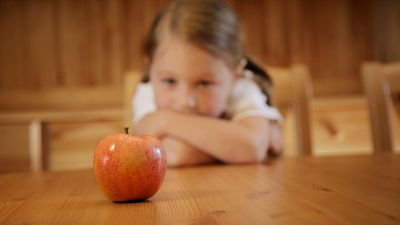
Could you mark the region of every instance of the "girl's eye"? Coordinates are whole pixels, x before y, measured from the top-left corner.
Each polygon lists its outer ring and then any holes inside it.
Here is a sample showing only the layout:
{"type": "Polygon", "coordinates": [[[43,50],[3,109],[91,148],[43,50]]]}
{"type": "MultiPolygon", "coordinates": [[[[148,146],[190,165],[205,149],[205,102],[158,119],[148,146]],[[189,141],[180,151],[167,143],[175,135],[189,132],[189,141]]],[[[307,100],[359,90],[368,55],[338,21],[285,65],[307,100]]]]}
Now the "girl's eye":
{"type": "Polygon", "coordinates": [[[176,84],[176,80],[171,78],[164,78],[166,79],[162,79],[162,82],[167,85],[170,86],[172,86],[176,84]]]}
{"type": "Polygon", "coordinates": [[[202,87],[208,87],[212,85],[214,83],[211,81],[206,80],[202,80],[198,82],[197,85],[197,86],[202,87]]]}

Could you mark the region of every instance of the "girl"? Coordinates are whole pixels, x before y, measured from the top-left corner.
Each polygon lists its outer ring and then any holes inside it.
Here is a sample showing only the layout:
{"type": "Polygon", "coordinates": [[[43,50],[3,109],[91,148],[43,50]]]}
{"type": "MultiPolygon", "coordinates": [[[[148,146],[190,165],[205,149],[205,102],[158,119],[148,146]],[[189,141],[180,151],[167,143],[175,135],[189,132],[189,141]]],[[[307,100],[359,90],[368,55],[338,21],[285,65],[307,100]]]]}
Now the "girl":
{"type": "Polygon", "coordinates": [[[183,166],[220,161],[228,163],[241,163],[258,162],[264,159],[268,149],[274,152],[280,152],[282,140],[277,121],[282,120],[279,111],[267,104],[269,102],[267,89],[262,90],[255,80],[260,80],[264,87],[271,83],[267,74],[243,55],[238,19],[230,7],[224,2],[217,0],[176,0],[157,16],[151,28],[144,50],[148,65],[148,71],[137,89],[133,104],[135,125],[134,134],[150,134],[160,138],[167,153],[169,166],[183,166]]]}

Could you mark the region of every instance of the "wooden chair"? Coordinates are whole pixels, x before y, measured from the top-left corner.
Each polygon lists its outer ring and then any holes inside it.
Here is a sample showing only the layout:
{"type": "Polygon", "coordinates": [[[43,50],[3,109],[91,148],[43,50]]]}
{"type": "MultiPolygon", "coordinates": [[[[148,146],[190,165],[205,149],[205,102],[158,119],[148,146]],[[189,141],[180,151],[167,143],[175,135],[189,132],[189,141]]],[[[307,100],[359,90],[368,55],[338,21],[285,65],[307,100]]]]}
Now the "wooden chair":
{"type": "Polygon", "coordinates": [[[35,171],[39,171],[47,169],[49,165],[48,137],[47,128],[46,124],[38,120],[34,120],[30,121],[20,122],[15,123],[11,121],[2,121],[0,128],[0,142],[2,146],[2,150],[0,152],[0,172],[26,170],[35,171]]]}
{"type": "Polygon", "coordinates": [[[0,90],[0,141],[3,147],[0,153],[0,171],[27,170],[33,170],[74,169],[78,165],[83,165],[78,168],[89,168],[92,163],[92,153],[101,137],[109,133],[123,130],[122,121],[123,123],[122,91],[120,87],[104,87],[82,88],[68,88],[37,90],[0,90]]]}
{"type": "Polygon", "coordinates": [[[362,75],[364,90],[367,96],[370,115],[371,128],[373,140],[374,152],[387,152],[394,151],[393,114],[393,100],[399,101],[400,91],[400,62],[387,64],[383,64],[376,62],[371,62],[362,64],[362,75]],[[391,98],[395,96],[398,98],[391,98]]]}
{"type": "Polygon", "coordinates": [[[312,155],[311,122],[311,109],[310,107],[312,99],[312,87],[311,82],[307,68],[304,65],[296,64],[288,68],[266,66],[267,71],[271,75],[273,83],[272,96],[273,103],[280,111],[283,115],[284,119],[283,130],[285,148],[284,153],[289,155],[293,154],[298,155],[312,155]]]}

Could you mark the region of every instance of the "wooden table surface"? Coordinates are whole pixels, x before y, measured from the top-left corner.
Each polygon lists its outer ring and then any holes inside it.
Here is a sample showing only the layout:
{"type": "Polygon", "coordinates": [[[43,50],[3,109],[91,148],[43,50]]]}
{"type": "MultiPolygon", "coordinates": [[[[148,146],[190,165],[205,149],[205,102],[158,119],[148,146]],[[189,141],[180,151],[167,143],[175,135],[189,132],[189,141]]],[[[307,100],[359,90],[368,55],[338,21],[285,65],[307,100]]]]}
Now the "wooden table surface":
{"type": "Polygon", "coordinates": [[[400,224],[400,155],[387,154],[367,156],[350,156],[319,158],[304,157],[294,158],[279,158],[260,165],[216,165],[168,170],[165,180],[159,192],[148,201],[135,203],[112,203],[99,191],[92,170],[65,172],[25,173],[0,173],[0,224],[180,224],[351,224],[400,224]]]}

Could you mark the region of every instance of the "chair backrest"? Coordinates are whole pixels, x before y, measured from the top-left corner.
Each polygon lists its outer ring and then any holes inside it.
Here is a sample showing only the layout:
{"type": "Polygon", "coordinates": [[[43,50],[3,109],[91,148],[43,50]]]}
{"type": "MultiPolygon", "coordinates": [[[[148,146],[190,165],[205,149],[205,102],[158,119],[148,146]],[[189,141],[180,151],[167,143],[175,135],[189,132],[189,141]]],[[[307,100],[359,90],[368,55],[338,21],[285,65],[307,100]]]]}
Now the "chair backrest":
{"type": "Polygon", "coordinates": [[[394,151],[393,117],[392,114],[393,109],[392,105],[393,105],[392,96],[396,96],[399,97],[400,93],[400,62],[387,64],[383,64],[376,62],[371,62],[362,64],[362,74],[364,89],[368,100],[368,104],[370,115],[371,128],[374,148],[374,152],[381,152],[394,151]]]}
{"type": "Polygon", "coordinates": [[[142,75],[139,71],[129,71],[125,74],[124,79],[124,97],[123,101],[124,107],[124,122],[126,126],[132,126],[133,124],[133,110],[132,105],[133,97],[135,93],[137,84],[140,82],[142,75]]]}
{"type": "Polygon", "coordinates": [[[49,111],[53,110],[64,111],[90,110],[99,109],[121,108],[122,104],[121,98],[122,94],[122,91],[120,87],[73,87],[69,88],[50,88],[38,90],[21,90],[17,89],[5,90],[0,90],[0,112],[7,111],[49,111]]]}
{"type": "Polygon", "coordinates": [[[311,104],[313,93],[309,73],[305,65],[296,64],[289,67],[276,67],[266,66],[267,71],[271,75],[273,83],[272,96],[273,103],[280,110],[284,117],[284,132],[285,152],[298,155],[312,155],[311,112],[311,104]]]}

